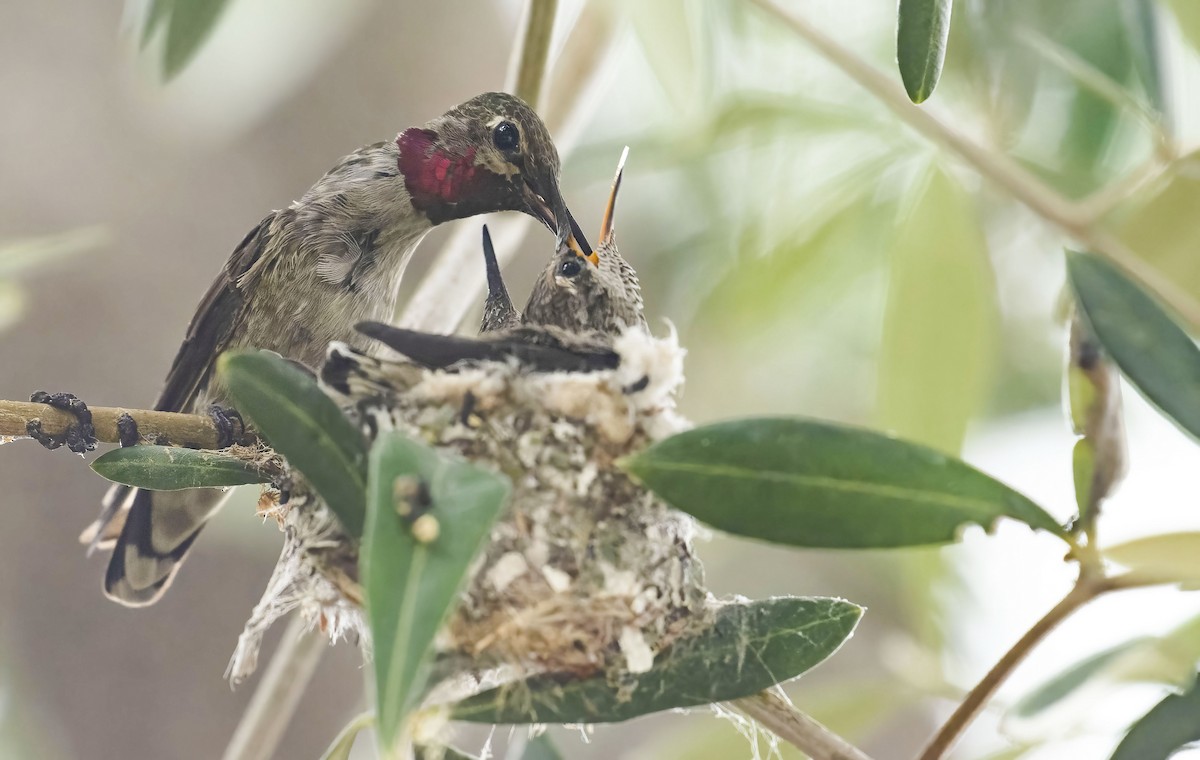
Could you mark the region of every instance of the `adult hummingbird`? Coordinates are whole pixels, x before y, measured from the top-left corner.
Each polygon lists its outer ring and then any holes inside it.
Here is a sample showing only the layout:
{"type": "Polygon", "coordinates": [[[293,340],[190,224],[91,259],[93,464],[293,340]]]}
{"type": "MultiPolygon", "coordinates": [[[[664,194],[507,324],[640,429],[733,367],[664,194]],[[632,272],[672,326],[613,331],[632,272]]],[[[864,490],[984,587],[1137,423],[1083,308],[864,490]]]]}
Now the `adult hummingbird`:
{"type": "MultiPolygon", "coordinates": [[[[559,243],[586,256],[592,252],[570,214],[558,187],[559,157],[545,125],[524,101],[504,93],[483,93],[420,127],[405,129],[393,140],[368,145],[343,158],[295,203],[269,214],[241,241],[202,300],[171,367],[156,410],[202,412],[225,398],[212,373],[216,357],[230,348],[247,347],[267,349],[309,366],[318,366],[330,341],[355,342],[354,324],[364,320],[388,320],[394,313],[401,276],[419,242],[431,228],[446,221],[508,209],[530,214],[556,232],[559,243]]],[[[117,485],[106,496],[100,518],[81,537],[94,546],[115,544],[104,582],[105,594],[124,605],[141,606],[155,602],[167,588],[202,527],[227,496],[220,488],[156,493],[117,485]]]]}
{"type": "MultiPolygon", "coordinates": [[[[415,363],[431,369],[447,369],[459,363],[514,360],[523,370],[539,372],[589,372],[617,368],[620,359],[613,347],[613,338],[630,327],[647,331],[639,280],[633,268],[618,252],[615,237],[615,208],[628,150],[623,151],[603,215],[598,248],[590,254],[562,242],[537,280],[523,313],[516,310],[504,282],[487,227],[483,227],[483,249],[488,287],[478,339],[439,335],[404,329],[377,322],[358,324],[358,331],[389,346],[415,363]]],[[[335,388],[345,385],[338,366],[325,368],[325,382],[335,388]]]]}

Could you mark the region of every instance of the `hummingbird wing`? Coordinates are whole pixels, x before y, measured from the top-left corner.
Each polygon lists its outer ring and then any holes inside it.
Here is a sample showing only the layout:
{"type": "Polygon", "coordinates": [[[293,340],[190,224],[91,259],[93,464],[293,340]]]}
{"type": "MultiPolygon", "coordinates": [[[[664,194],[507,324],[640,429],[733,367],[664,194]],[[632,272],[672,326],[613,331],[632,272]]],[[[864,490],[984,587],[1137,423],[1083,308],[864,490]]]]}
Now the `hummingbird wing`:
{"type": "MultiPolygon", "coordinates": [[[[152,505],[152,501],[181,501],[180,508],[207,514],[224,498],[222,492],[203,490],[173,494],[157,494],[116,484],[105,495],[99,517],[79,538],[91,549],[116,545],[106,579],[106,591],[119,597],[126,603],[146,604],[155,600],[173,576],[173,571],[195,538],[194,530],[179,541],[172,540],[170,550],[155,549],[151,543],[154,508],[167,508],[171,505],[152,505]],[[126,553],[120,546],[120,540],[133,541],[136,551],[129,561],[150,557],[172,568],[145,589],[114,592],[127,573],[126,553]]],[[[245,317],[247,301],[244,288],[254,265],[268,255],[269,230],[277,215],[273,213],[265,218],[243,239],[206,293],[190,323],[184,340],[169,370],[164,388],[155,406],[159,411],[189,411],[201,390],[208,384],[216,357],[228,346],[235,331],[245,317]]]]}
{"type": "Polygon", "coordinates": [[[357,331],[381,342],[419,364],[434,369],[443,369],[460,362],[483,361],[506,361],[514,358],[522,369],[538,372],[590,372],[617,368],[620,356],[609,346],[584,342],[574,345],[554,340],[539,342],[525,330],[508,332],[489,339],[476,339],[414,331],[375,322],[363,322],[355,326],[357,331]]]}
{"type": "Polygon", "coordinates": [[[207,386],[215,360],[227,347],[234,332],[244,318],[246,302],[245,289],[247,276],[267,251],[271,224],[278,215],[274,212],[261,221],[240,243],[219,275],[207,291],[189,325],[186,336],[169,370],[165,385],[155,406],[157,411],[183,411],[189,408],[202,388],[207,386]]]}

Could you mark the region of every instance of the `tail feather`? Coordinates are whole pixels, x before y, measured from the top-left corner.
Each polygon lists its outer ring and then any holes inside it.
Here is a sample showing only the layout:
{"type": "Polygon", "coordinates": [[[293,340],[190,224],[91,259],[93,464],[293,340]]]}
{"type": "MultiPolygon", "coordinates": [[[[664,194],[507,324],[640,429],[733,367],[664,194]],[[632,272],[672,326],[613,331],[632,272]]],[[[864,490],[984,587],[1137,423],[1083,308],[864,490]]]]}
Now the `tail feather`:
{"type": "Polygon", "coordinates": [[[87,556],[91,556],[97,549],[110,550],[115,546],[116,541],[123,529],[129,511],[133,488],[127,485],[115,484],[108,491],[103,499],[101,512],[97,519],[83,531],[79,537],[79,541],[87,546],[87,556]]]}
{"type": "MultiPolygon", "coordinates": [[[[170,584],[206,520],[218,510],[228,496],[226,489],[192,489],[184,491],[154,492],[130,488],[124,502],[128,503],[127,516],[115,544],[104,582],[104,592],[113,600],[131,607],[145,606],[156,602],[170,584]]],[[[92,538],[99,545],[108,531],[101,528],[92,538]]]]}

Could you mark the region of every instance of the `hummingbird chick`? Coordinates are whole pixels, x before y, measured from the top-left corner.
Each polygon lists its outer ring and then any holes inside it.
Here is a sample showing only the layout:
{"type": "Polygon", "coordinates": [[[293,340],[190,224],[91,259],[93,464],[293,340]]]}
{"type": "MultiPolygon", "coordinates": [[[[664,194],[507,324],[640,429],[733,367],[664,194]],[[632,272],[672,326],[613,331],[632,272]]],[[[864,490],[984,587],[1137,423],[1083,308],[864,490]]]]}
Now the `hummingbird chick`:
{"type": "Polygon", "coordinates": [[[483,231],[483,248],[488,288],[480,330],[483,334],[523,325],[556,327],[575,332],[595,331],[614,336],[630,326],[647,330],[639,281],[634,269],[619,253],[615,238],[615,208],[628,152],[626,147],[620,158],[602,220],[598,247],[590,255],[561,244],[536,282],[523,312],[517,312],[507,291],[486,225],[483,231]]]}
{"type": "Polygon", "coordinates": [[[535,284],[521,317],[522,324],[558,327],[573,331],[595,331],[608,335],[616,335],[630,328],[639,328],[648,332],[639,280],[634,269],[618,252],[615,237],[615,207],[629,150],[626,146],[620,158],[602,220],[598,246],[590,255],[567,245],[559,245],[553,257],[535,284]]]}
{"type": "Polygon", "coordinates": [[[518,326],[521,321],[521,315],[515,308],[505,285],[488,228],[486,224],[482,228],[482,245],[484,254],[487,286],[487,292],[479,331],[481,334],[518,326]]]}
{"type": "MultiPolygon", "coordinates": [[[[400,279],[416,247],[428,231],[440,223],[493,211],[514,210],[534,216],[556,233],[558,242],[585,257],[592,253],[562,198],[558,185],[559,157],[545,125],[522,100],[504,93],[485,93],[458,106],[424,125],[403,130],[394,140],[368,145],[342,159],[297,201],[266,216],[240,243],[202,300],[173,363],[155,410],[200,412],[226,399],[213,374],[216,358],[226,350],[245,347],[267,349],[307,366],[319,366],[330,341],[355,341],[354,325],[365,320],[389,320],[394,313],[400,279]]],[[[168,586],[203,525],[227,497],[222,488],[157,493],[117,485],[107,494],[100,517],[80,538],[94,546],[114,546],[103,586],[108,597],[132,607],[154,603],[168,586]]]]}

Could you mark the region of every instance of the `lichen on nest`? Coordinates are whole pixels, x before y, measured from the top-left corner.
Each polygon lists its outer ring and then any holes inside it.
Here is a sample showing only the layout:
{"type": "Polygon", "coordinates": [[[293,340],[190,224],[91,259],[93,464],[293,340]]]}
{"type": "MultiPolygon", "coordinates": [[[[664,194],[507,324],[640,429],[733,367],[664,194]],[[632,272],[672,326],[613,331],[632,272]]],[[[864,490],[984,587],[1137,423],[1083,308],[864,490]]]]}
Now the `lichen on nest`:
{"type": "MultiPolygon", "coordinates": [[[[539,673],[640,673],[650,668],[656,655],[684,633],[708,623],[702,568],[693,551],[694,522],[640,487],[615,465],[618,460],[688,426],[673,404],[682,380],[682,351],[673,335],[655,339],[641,330],[630,330],[613,340],[620,361],[616,369],[584,373],[532,373],[511,362],[487,362],[446,370],[427,370],[406,361],[375,358],[336,343],[330,347],[323,380],[371,439],[384,430],[399,430],[442,451],[500,471],[513,480],[513,498],[470,571],[468,584],[437,642],[439,657],[462,673],[500,669],[518,678],[539,673]]],[[[273,509],[285,533],[285,546],[277,569],[241,640],[229,673],[236,682],[252,671],[258,642],[269,623],[293,608],[334,636],[352,632],[370,649],[356,576],[357,544],[343,535],[332,513],[299,482],[288,502],[273,509]]]]}

